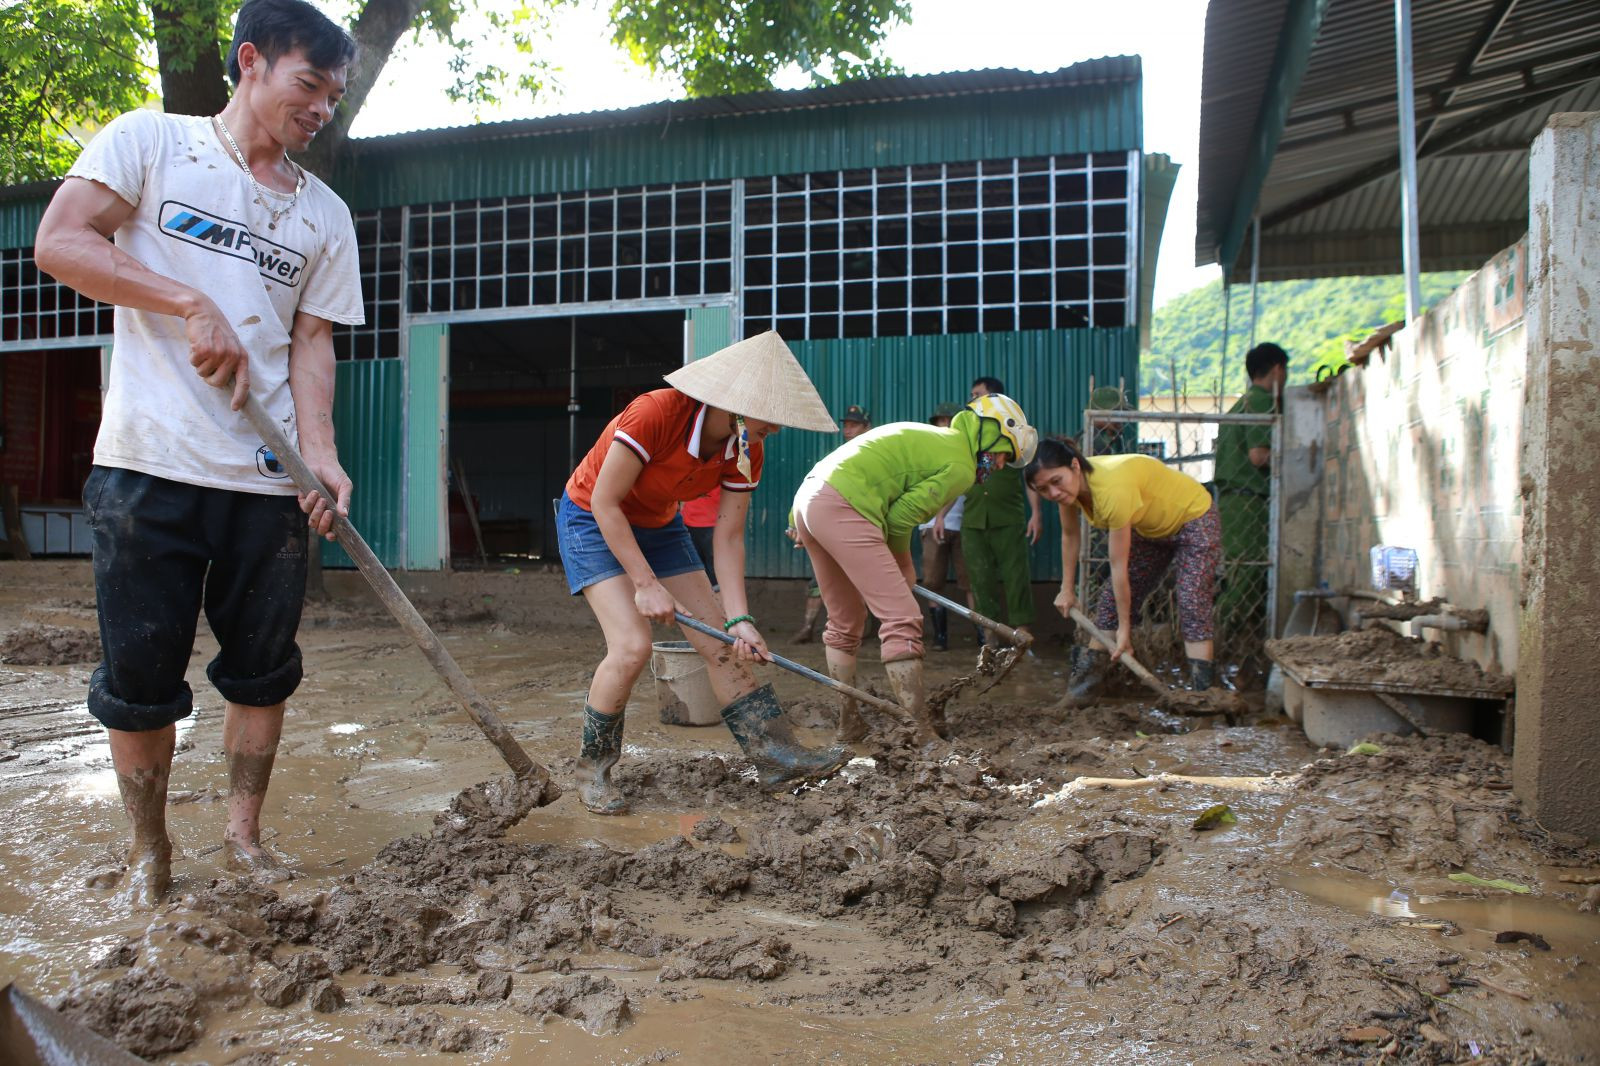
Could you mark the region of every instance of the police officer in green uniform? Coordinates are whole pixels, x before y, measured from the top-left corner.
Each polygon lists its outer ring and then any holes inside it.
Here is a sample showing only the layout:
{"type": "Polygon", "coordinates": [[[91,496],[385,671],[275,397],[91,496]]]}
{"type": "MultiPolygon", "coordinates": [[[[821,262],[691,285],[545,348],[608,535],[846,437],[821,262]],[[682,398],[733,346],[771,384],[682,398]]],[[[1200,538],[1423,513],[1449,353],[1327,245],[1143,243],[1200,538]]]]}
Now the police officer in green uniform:
{"type": "MultiPolygon", "coordinates": [[[[1255,651],[1269,634],[1263,632],[1266,612],[1271,452],[1271,426],[1265,425],[1222,424],[1216,440],[1215,480],[1222,531],[1224,586],[1216,602],[1221,639],[1235,649],[1249,648],[1240,672],[1261,668],[1255,651]]],[[[1252,384],[1227,413],[1270,414],[1279,411],[1278,397],[1288,376],[1288,357],[1283,348],[1270,342],[1253,347],[1246,355],[1246,370],[1252,384]]]]}
{"type": "Polygon", "coordinates": [[[1137,450],[1131,424],[1116,417],[1115,412],[1132,410],[1132,405],[1128,401],[1122,389],[1116,386],[1100,386],[1092,390],[1088,407],[1096,413],[1092,419],[1092,450],[1087,453],[1092,456],[1129,453],[1137,450]]]}
{"type": "MultiPolygon", "coordinates": [[[[1035,619],[1028,556],[1029,545],[1037,540],[1043,527],[1038,495],[1025,486],[1020,466],[1006,466],[975,485],[966,493],[962,523],[962,542],[971,586],[978,612],[1025,632],[1035,619]]],[[[980,377],[972,383],[971,397],[1006,393],[1001,381],[992,377],[980,377]]]]}

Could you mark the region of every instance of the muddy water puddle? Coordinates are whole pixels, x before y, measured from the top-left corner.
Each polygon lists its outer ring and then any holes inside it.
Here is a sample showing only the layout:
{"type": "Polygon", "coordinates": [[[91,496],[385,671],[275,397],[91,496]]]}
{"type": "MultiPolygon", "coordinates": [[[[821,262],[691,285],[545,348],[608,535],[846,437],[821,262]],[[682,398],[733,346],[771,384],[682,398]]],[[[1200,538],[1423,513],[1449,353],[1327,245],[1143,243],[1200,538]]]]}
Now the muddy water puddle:
{"type": "Polygon", "coordinates": [[[1281,873],[1279,880],[1284,887],[1309,898],[1353,913],[1373,915],[1424,929],[1438,923],[1448,923],[1471,935],[1471,942],[1479,946],[1518,950],[1527,942],[1494,945],[1494,935],[1514,930],[1539,935],[1557,955],[1590,952],[1600,947],[1600,917],[1581,913],[1561,902],[1544,897],[1507,894],[1476,896],[1423,892],[1407,885],[1392,885],[1330,872],[1281,873]]]}

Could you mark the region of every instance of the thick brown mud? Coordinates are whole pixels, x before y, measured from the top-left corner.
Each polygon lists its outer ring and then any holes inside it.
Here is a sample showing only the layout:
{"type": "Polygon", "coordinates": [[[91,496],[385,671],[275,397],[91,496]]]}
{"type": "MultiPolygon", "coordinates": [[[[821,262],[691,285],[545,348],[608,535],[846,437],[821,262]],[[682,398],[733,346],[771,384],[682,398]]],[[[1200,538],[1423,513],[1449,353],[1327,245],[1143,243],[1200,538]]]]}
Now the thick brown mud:
{"type": "Polygon", "coordinates": [[[1333,635],[1290,637],[1266,642],[1269,655],[1305,679],[1396,685],[1426,689],[1510,692],[1511,682],[1505,676],[1484,671],[1478,664],[1444,654],[1440,645],[1402,636],[1382,625],[1333,635]]]}
{"type": "MultiPolygon", "coordinates": [[[[302,635],[308,680],[290,702],[262,825],[301,876],[272,886],[228,873],[219,847],[228,781],[219,699],[193,670],[199,710],[181,727],[167,814],[175,844],[173,893],[156,912],[133,912],[94,873],[122,854],[126,831],[103,738],[81,708],[87,665],[0,669],[0,805],[0,969],[137,1054],[170,1062],[343,1063],[451,1052],[467,1061],[688,1062],[740,1060],[917,1063],[1377,1061],[1579,1062],[1600,1043],[1600,915],[1579,911],[1600,854],[1546,832],[1520,812],[1499,750],[1464,737],[1374,738],[1379,754],[1329,756],[1280,718],[1239,725],[1176,716],[1135,700],[1056,714],[1066,664],[1030,659],[993,692],[949,702],[954,753],[936,762],[874,740],[834,779],[794,794],[766,795],[724,729],[659,725],[648,679],[635,690],[617,779],[634,805],[625,817],[592,817],[570,791],[545,807],[519,789],[416,652],[364,605],[313,610],[302,635]],[[1225,802],[1236,821],[1197,833],[1195,816],[1225,802]],[[1452,873],[1516,883],[1526,894],[1451,881],[1452,873]],[[1177,781],[1272,776],[1266,788],[1177,781]]],[[[597,632],[577,618],[511,625],[461,609],[439,624],[446,643],[535,757],[569,786],[597,632]]],[[[774,676],[781,695],[819,743],[831,727],[833,700],[787,674],[774,676]]],[[[45,565],[28,577],[58,601],[82,602],[87,569],[45,565]]],[[[7,570],[0,585],[0,628],[36,617],[7,570]]],[[[930,658],[933,685],[971,669],[969,653],[930,658]]],[[[862,660],[863,685],[886,689],[879,664],[862,660]]],[[[820,667],[820,649],[782,646],[782,653],[820,667]]]]}

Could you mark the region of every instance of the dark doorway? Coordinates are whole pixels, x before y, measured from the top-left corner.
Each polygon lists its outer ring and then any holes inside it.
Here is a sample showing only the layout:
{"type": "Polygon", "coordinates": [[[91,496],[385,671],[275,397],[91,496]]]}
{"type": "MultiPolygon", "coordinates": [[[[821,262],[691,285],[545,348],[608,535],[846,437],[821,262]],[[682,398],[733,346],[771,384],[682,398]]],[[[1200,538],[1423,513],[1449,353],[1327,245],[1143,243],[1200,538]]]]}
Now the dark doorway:
{"type": "Polygon", "coordinates": [[[13,353],[0,356],[0,425],[4,431],[0,447],[0,481],[17,485],[20,500],[25,504],[78,505],[93,459],[93,449],[101,412],[100,351],[96,347],[13,353]]]}
{"type": "Polygon", "coordinates": [[[471,567],[479,562],[479,535],[487,561],[558,558],[552,508],[575,464],[588,451],[608,421],[639,393],[664,386],[662,375],[683,364],[684,312],[672,311],[541,318],[453,325],[450,334],[449,456],[450,553],[453,567],[471,567]],[[475,535],[462,482],[468,490],[479,531],[475,535]]]}
{"type": "Polygon", "coordinates": [[[88,554],[89,532],[82,510],[82,490],[93,463],[93,450],[101,416],[100,349],[89,347],[0,354],[0,485],[15,485],[24,535],[33,554],[88,554]]]}

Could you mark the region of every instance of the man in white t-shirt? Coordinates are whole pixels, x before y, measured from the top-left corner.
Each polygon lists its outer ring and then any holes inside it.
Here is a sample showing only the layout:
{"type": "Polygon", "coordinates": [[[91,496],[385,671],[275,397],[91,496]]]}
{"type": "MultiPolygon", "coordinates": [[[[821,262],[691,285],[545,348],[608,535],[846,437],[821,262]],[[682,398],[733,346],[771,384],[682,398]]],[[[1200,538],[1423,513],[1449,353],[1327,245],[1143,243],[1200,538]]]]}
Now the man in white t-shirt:
{"type": "Polygon", "coordinates": [[[135,904],[156,905],[171,885],[171,851],[164,815],[177,721],[192,713],[193,694],[184,679],[201,605],[221,648],[206,672],[226,702],[222,734],[231,782],[224,842],[229,867],[266,880],[285,880],[291,872],[260,845],[260,814],[281,730],[285,702],[303,677],[296,635],[303,603],[308,530],[329,537],[335,510],[346,515],[353,485],[337,460],[332,421],[334,370],[332,324],[363,321],[356,240],[348,209],[326,185],[290,161],[333,116],[356,48],[348,34],[303,0],[248,0],[239,13],[227,67],[237,90],[218,117],[191,117],[136,110],[111,122],[87,147],[50,203],[38,231],[34,253],[39,267],[87,297],[116,305],[110,379],[84,503],[91,528],[103,661],[90,679],[88,709],[107,729],[121,795],[133,829],[124,889],[135,904]],[[278,420],[335,499],[297,495],[282,466],[239,412],[249,392],[278,420]]]}

